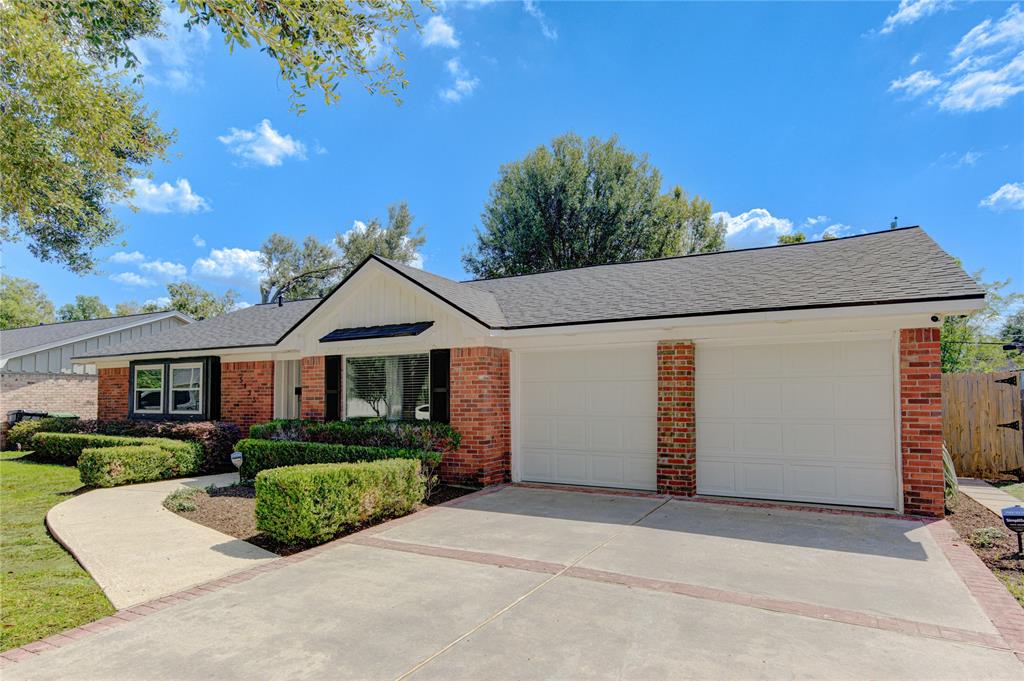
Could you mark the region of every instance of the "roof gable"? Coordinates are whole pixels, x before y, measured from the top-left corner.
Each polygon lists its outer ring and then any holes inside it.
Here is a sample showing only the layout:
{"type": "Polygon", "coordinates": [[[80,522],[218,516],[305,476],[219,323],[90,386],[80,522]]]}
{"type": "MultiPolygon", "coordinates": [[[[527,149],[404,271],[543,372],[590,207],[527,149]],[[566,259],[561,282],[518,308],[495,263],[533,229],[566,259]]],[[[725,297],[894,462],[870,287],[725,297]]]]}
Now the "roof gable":
{"type": "Polygon", "coordinates": [[[107,334],[130,329],[164,319],[175,318],[187,324],[193,321],[188,315],[175,311],[164,311],[78,321],[49,323],[0,331],[0,355],[6,359],[22,355],[41,351],[45,349],[78,342],[107,334]]]}

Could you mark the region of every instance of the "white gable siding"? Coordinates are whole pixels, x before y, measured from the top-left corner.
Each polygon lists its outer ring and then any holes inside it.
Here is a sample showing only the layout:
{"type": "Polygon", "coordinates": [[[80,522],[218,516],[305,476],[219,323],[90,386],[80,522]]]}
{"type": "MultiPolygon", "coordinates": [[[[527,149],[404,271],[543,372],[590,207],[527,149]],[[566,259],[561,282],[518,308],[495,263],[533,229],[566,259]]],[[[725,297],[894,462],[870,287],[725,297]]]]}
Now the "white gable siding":
{"type": "Polygon", "coordinates": [[[378,271],[366,273],[330,299],[296,330],[295,337],[289,341],[298,345],[304,355],[343,354],[383,351],[402,351],[413,347],[417,350],[483,344],[482,330],[427,292],[391,273],[378,271]],[[319,338],[336,329],[423,321],[432,321],[435,325],[418,336],[333,343],[320,343],[319,338]]]}
{"type": "Polygon", "coordinates": [[[2,369],[6,373],[47,373],[58,374],[62,373],[93,374],[97,371],[94,365],[73,365],[71,361],[72,357],[115,345],[128,340],[145,337],[180,326],[186,322],[174,317],[170,317],[116,332],[103,334],[86,340],[68,344],[31,354],[9,359],[2,369]]]}

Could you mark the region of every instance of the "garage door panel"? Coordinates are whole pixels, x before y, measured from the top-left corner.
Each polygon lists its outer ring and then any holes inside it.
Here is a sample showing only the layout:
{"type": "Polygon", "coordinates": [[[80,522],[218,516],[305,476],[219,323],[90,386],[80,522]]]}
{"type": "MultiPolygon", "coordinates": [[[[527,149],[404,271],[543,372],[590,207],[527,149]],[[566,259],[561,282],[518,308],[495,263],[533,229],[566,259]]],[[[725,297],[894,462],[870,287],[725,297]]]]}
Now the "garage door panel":
{"type": "Polygon", "coordinates": [[[737,450],[743,452],[756,452],[778,454],[783,453],[783,428],[781,423],[737,423],[735,429],[737,450]]]}
{"type": "Polygon", "coordinates": [[[777,496],[785,494],[785,466],[780,463],[758,462],[748,462],[741,468],[742,482],[742,491],[750,495],[768,495],[777,496]]]}
{"type": "Polygon", "coordinates": [[[526,480],[647,489],[654,489],[656,482],[656,439],[657,377],[655,348],[651,346],[575,352],[533,352],[517,355],[521,388],[519,424],[522,478],[526,480]],[[538,371],[537,366],[546,367],[544,372],[538,371]],[[532,398],[533,405],[523,404],[532,398]]]}
{"type": "Polygon", "coordinates": [[[872,506],[895,507],[897,490],[893,391],[892,342],[887,340],[775,344],[770,347],[710,347],[698,344],[696,362],[697,467],[698,493],[706,494],[872,506]]]}
{"type": "Polygon", "coordinates": [[[788,418],[830,418],[836,415],[836,404],[835,387],[833,381],[816,381],[802,380],[788,383],[784,386],[782,391],[783,399],[782,403],[781,416],[788,418]]]}
{"type": "Polygon", "coordinates": [[[742,415],[748,417],[777,417],[782,415],[782,385],[777,381],[767,382],[738,381],[734,388],[734,412],[732,416],[742,415]]]}

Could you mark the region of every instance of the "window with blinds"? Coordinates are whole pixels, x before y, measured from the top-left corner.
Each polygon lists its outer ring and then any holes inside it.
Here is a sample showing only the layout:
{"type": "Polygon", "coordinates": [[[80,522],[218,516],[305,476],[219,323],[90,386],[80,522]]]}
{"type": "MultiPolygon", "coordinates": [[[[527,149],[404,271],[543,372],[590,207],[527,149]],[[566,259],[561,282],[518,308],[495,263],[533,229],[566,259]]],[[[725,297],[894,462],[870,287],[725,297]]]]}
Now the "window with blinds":
{"type": "Polygon", "coordinates": [[[380,357],[354,357],[345,359],[345,414],[346,418],[377,417],[393,420],[428,420],[430,416],[430,369],[429,354],[417,354],[380,357]]]}

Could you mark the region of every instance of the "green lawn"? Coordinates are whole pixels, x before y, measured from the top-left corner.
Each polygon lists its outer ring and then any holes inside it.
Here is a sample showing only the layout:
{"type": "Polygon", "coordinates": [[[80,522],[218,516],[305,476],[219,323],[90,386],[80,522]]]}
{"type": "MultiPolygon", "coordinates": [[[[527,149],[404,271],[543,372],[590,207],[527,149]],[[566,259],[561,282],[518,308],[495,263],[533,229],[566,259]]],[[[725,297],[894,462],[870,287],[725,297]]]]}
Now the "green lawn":
{"type": "Polygon", "coordinates": [[[2,602],[0,609],[0,650],[6,650],[111,614],[114,610],[96,583],[66,551],[49,536],[44,524],[44,516],[48,509],[68,498],[67,493],[80,487],[77,468],[35,463],[17,459],[19,452],[3,452],[0,456],[0,591],[2,602]]]}
{"type": "Polygon", "coordinates": [[[993,483],[1003,491],[1020,500],[1024,500],[1024,483],[1017,483],[1010,481],[1000,482],[993,483]]]}

